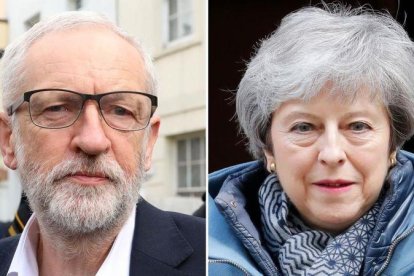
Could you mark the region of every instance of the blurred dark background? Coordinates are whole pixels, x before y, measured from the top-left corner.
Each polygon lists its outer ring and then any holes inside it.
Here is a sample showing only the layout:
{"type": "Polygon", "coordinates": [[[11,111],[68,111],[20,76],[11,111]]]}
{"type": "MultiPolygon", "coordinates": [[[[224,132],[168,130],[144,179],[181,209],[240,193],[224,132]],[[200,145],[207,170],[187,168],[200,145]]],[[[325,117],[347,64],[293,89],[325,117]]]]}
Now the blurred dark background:
{"type": "MultiPolygon", "coordinates": [[[[245,70],[245,62],[249,60],[258,41],[274,31],[279,24],[281,19],[287,14],[303,6],[316,5],[320,1],[278,0],[209,0],[209,87],[209,102],[208,106],[209,114],[208,132],[209,172],[235,164],[251,160],[252,158],[247,151],[242,137],[238,132],[237,124],[234,117],[235,111],[233,96],[245,70]]],[[[360,1],[341,1],[355,7],[368,3],[375,9],[382,10],[387,10],[401,23],[405,22],[404,26],[412,39],[414,38],[414,15],[413,10],[408,9],[409,0],[392,0],[360,1]]],[[[414,138],[405,144],[404,148],[410,151],[414,151],[414,138]]],[[[328,3],[333,1],[324,1],[328,3]]]]}

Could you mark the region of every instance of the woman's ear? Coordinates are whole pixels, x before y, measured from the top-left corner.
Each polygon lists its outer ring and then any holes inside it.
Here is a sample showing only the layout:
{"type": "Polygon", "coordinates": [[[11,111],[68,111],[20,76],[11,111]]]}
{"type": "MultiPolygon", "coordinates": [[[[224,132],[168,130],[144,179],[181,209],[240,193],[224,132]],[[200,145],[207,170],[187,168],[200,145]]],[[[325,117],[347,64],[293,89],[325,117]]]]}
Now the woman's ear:
{"type": "Polygon", "coordinates": [[[3,158],[4,164],[9,168],[15,170],[17,167],[17,160],[15,156],[15,152],[14,147],[12,131],[10,124],[9,118],[4,112],[0,113],[0,147],[3,158]]]}
{"type": "Polygon", "coordinates": [[[276,171],[276,167],[275,160],[273,153],[267,150],[264,150],[264,153],[266,161],[266,168],[270,173],[274,173],[276,171]]]}
{"type": "Polygon", "coordinates": [[[394,151],[390,154],[389,161],[389,166],[390,168],[394,167],[397,163],[397,159],[396,158],[397,153],[398,152],[394,151]]]}

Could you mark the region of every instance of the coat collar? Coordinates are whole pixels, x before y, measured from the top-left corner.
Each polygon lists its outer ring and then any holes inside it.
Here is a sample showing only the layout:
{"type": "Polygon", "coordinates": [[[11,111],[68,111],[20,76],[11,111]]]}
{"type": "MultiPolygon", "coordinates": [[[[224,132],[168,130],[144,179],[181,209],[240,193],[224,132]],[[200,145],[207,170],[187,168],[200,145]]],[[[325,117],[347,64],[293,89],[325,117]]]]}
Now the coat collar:
{"type": "MultiPolygon", "coordinates": [[[[389,188],[379,214],[378,220],[365,255],[364,275],[372,275],[379,271],[384,264],[388,255],[392,255],[392,249],[390,246],[393,242],[398,241],[414,229],[414,183],[414,154],[401,150],[397,153],[397,163],[395,167],[391,169],[387,178],[387,184],[389,188]]],[[[262,164],[256,161],[224,169],[209,176],[209,190],[214,192],[212,197],[224,199],[220,202],[228,202],[235,201],[236,205],[245,208],[245,212],[246,216],[240,215],[241,211],[237,211],[236,208],[227,208],[238,214],[237,219],[241,220],[246,219],[252,220],[252,217],[256,214],[254,210],[260,210],[254,204],[257,197],[257,192],[251,192],[251,189],[258,188],[262,182],[260,178],[264,178],[267,174],[262,164]],[[211,182],[214,188],[211,190],[211,182]],[[250,211],[246,208],[251,207],[250,211]],[[249,197],[253,194],[253,198],[249,197]]],[[[242,227],[249,228],[250,233],[256,233],[254,227],[248,227],[253,224],[250,222],[246,223],[239,223],[238,228],[242,227]]],[[[259,240],[257,233],[255,238],[259,240]]]]}
{"type": "Polygon", "coordinates": [[[189,243],[184,237],[178,228],[171,214],[160,210],[154,207],[141,198],[137,206],[133,244],[132,245],[130,275],[183,275],[176,268],[193,253],[193,249],[189,243]]]}
{"type": "Polygon", "coordinates": [[[380,270],[384,264],[388,255],[393,254],[391,244],[398,241],[396,244],[404,237],[414,229],[414,216],[411,215],[414,213],[414,154],[400,150],[397,154],[397,165],[389,171],[388,180],[389,188],[378,219],[376,227],[370,241],[369,247],[367,248],[364,275],[372,275],[380,270]]]}

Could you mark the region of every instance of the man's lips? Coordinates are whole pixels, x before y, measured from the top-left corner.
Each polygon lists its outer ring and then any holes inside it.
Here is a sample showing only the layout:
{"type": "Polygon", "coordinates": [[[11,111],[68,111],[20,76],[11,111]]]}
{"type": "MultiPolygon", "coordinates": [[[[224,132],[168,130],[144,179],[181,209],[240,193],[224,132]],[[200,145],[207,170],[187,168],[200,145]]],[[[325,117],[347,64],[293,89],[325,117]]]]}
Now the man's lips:
{"type": "Polygon", "coordinates": [[[100,183],[108,181],[110,179],[102,172],[96,172],[92,173],[84,172],[77,172],[66,176],[79,184],[88,185],[93,185],[100,184],[100,183]]]}

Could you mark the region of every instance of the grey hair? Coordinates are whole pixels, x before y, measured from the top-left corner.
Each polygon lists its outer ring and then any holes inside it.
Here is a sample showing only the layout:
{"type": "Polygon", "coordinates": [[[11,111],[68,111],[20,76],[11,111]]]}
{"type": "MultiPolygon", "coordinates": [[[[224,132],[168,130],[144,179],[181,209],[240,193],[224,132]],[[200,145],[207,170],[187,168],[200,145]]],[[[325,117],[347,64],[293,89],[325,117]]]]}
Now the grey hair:
{"type": "Polygon", "coordinates": [[[250,152],[258,159],[264,159],[264,150],[270,150],[269,134],[272,114],[282,103],[292,99],[309,100],[328,86],[330,94],[338,94],[344,99],[353,100],[367,88],[372,97],[381,99],[389,114],[391,125],[391,133],[390,150],[395,150],[414,134],[414,76],[412,72],[414,65],[414,49],[413,44],[403,27],[388,14],[376,12],[365,6],[354,9],[340,4],[325,4],[323,8],[311,7],[303,8],[286,16],[277,30],[264,40],[251,60],[241,81],[236,96],[236,110],[240,127],[248,139],[250,152]]]}
{"type": "Polygon", "coordinates": [[[143,60],[144,66],[147,74],[146,79],[146,88],[148,93],[157,94],[158,86],[153,64],[149,55],[143,47],[141,43],[122,29],[109,20],[106,16],[95,12],[85,11],[71,11],[59,14],[49,18],[36,24],[29,30],[6,47],[4,55],[1,62],[2,68],[1,74],[3,97],[3,106],[4,110],[20,97],[23,91],[20,90],[24,83],[25,79],[24,70],[27,53],[31,46],[38,40],[50,33],[68,30],[82,26],[91,26],[104,27],[118,35],[136,48],[143,60]]]}

